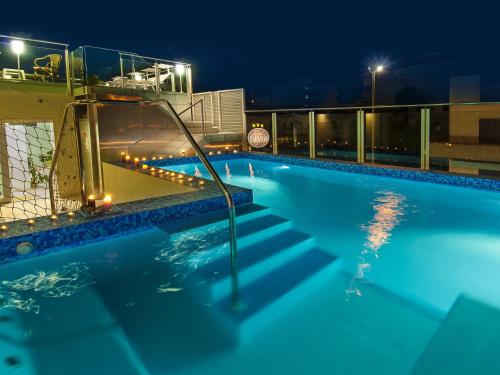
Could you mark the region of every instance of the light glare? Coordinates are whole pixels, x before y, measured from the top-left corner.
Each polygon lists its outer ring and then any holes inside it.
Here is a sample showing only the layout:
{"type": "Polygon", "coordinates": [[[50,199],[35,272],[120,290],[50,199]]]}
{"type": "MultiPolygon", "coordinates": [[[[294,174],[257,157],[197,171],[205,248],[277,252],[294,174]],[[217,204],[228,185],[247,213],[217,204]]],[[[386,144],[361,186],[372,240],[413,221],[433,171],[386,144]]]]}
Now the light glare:
{"type": "Polygon", "coordinates": [[[24,49],[24,42],[20,40],[12,40],[11,43],[11,48],[13,52],[17,55],[19,55],[23,53],[24,49]]]}

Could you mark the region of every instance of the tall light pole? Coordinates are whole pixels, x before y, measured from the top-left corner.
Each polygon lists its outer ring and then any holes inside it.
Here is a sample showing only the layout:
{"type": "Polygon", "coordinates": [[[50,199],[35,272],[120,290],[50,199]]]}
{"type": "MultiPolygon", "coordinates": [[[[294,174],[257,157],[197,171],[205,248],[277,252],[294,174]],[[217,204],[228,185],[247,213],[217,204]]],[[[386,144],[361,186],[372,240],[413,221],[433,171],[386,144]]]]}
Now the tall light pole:
{"type": "Polygon", "coordinates": [[[21,40],[12,40],[11,43],[11,48],[15,55],[16,53],[17,57],[18,73],[18,78],[21,79],[20,59],[21,52],[22,54],[24,50],[24,42],[21,40]]]}
{"type": "Polygon", "coordinates": [[[374,164],[375,144],[375,132],[376,118],[375,114],[376,96],[376,74],[381,73],[384,69],[384,65],[378,65],[373,67],[369,65],[368,69],[371,74],[371,99],[372,115],[371,138],[371,160],[374,164]]]}

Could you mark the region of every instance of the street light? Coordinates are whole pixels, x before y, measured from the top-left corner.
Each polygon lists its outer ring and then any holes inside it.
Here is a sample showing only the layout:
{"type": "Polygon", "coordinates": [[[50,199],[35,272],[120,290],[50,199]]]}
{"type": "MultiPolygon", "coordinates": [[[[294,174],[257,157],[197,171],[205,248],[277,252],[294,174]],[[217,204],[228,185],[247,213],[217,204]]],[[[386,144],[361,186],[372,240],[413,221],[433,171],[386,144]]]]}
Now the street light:
{"type": "Polygon", "coordinates": [[[17,55],[18,73],[20,78],[21,76],[20,70],[21,72],[20,65],[20,54],[24,52],[24,42],[20,40],[12,40],[11,43],[11,47],[12,51],[17,55]]]}
{"type": "Polygon", "coordinates": [[[375,137],[375,124],[376,118],[375,113],[375,109],[376,97],[375,99],[376,91],[376,74],[384,71],[384,65],[378,65],[376,66],[368,66],[368,70],[371,74],[372,78],[371,91],[371,95],[372,117],[371,142],[371,155],[372,163],[374,163],[375,137]]]}

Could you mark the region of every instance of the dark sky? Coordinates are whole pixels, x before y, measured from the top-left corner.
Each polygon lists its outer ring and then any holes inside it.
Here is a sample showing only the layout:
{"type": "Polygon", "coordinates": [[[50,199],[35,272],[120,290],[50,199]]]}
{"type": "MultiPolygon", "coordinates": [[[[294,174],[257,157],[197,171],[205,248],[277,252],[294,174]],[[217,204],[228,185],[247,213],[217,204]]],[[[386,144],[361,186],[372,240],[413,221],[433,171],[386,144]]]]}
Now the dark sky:
{"type": "Polygon", "coordinates": [[[17,17],[8,17],[4,11],[1,16],[0,32],[6,34],[25,33],[33,37],[70,43],[74,47],[83,44],[133,51],[145,55],[193,62],[195,75],[195,91],[240,87],[244,87],[250,92],[264,93],[275,83],[279,83],[298,75],[309,75],[318,82],[337,84],[341,93],[359,85],[360,77],[370,62],[377,59],[386,59],[389,63],[396,64],[430,53],[438,53],[476,64],[483,78],[494,81],[500,68],[500,37],[499,6],[484,2],[432,1],[404,2],[317,1],[313,0],[299,2],[283,1],[195,1],[123,2],[109,3],[103,0],[95,6],[92,2],[75,2],[73,8],[49,4],[49,9],[30,10],[30,6],[17,17]]]}

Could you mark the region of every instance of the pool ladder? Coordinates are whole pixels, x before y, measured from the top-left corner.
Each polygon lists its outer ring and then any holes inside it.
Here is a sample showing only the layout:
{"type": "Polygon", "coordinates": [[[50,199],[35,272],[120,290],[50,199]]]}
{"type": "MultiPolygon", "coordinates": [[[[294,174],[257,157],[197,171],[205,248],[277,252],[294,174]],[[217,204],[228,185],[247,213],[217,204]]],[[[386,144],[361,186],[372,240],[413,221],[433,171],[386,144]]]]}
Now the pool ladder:
{"type": "MultiPolygon", "coordinates": [[[[51,208],[53,214],[56,214],[56,210],[54,186],[54,174],[56,165],[61,153],[62,141],[66,127],[69,110],[73,108],[73,113],[76,117],[76,107],[94,105],[132,105],[155,106],[159,108],[174,121],[180,130],[186,137],[199,158],[212,177],[216,185],[222,193],[228,205],[229,236],[230,250],[231,275],[232,295],[232,307],[237,309],[240,304],[238,281],[237,252],[237,244],[236,221],[235,204],[229,191],[182,120],[179,115],[168,101],[164,99],[160,99],[137,101],[88,100],[84,100],[80,100],[67,104],[64,111],[62,122],[57,138],[48,180],[51,208]]],[[[84,178],[85,174],[82,162],[82,153],[81,142],[77,142],[78,152],[81,167],[80,170],[80,178],[82,194],[82,201],[86,199],[84,178]]],[[[99,156],[99,149],[97,153],[99,156]]]]}

